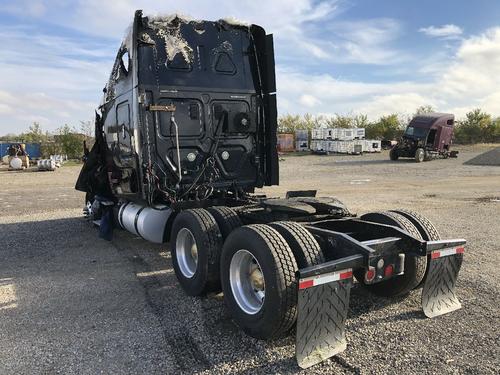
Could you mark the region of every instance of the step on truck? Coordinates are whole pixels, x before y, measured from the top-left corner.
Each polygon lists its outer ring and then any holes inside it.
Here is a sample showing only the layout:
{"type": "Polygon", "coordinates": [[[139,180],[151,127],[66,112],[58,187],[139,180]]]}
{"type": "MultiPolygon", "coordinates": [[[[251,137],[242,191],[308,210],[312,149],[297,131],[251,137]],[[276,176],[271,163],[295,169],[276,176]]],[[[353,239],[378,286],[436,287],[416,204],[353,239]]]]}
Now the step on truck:
{"type": "Polygon", "coordinates": [[[131,27],[119,50],[95,120],[95,145],[85,152],[85,162],[76,184],[77,189],[86,192],[85,215],[100,226],[100,235],[109,239],[113,224],[154,243],[170,243],[173,266],[180,285],[190,297],[222,291],[225,303],[235,323],[250,336],[265,340],[296,333],[296,357],[300,367],[307,368],[346,349],[345,326],[354,279],[372,293],[386,297],[406,295],[414,289],[421,289],[423,314],[432,318],[461,308],[454,290],[466,242],[462,239],[441,239],[434,226],[422,215],[402,209],[356,215],[334,197],[317,197],[316,191],[291,191],[281,198],[270,198],[256,193],[254,189],[278,184],[277,115],[273,38],[260,27],[223,20],[213,22],[189,20],[179,17],[146,17],[138,10],[131,27]]]}

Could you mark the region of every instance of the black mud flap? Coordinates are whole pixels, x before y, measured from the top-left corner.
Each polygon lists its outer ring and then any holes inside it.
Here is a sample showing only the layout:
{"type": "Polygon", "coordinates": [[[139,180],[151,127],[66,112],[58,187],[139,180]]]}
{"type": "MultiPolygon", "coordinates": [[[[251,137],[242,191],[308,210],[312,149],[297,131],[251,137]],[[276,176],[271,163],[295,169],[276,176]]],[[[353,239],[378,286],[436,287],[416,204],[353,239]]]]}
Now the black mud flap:
{"type": "Polygon", "coordinates": [[[422,295],[422,306],[424,314],[430,318],[438,316],[460,309],[461,305],[455,293],[455,284],[462,264],[464,248],[462,247],[440,250],[436,250],[430,253],[430,258],[428,274],[424,284],[422,295]]]}
{"type": "Polygon", "coordinates": [[[345,324],[349,303],[350,290],[352,286],[352,269],[346,269],[341,271],[333,272],[307,278],[299,279],[297,331],[296,340],[296,356],[298,364],[301,368],[307,368],[335,355],[346,349],[345,324]]]}

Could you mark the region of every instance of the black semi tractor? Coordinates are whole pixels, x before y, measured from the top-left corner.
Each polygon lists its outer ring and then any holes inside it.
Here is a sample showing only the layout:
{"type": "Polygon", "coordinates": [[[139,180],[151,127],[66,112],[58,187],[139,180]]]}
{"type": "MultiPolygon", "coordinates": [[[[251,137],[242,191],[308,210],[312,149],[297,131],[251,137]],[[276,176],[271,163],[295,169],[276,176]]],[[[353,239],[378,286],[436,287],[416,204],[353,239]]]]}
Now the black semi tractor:
{"type": "Polygon", "coordinates": [[[278,184],[277,117],[273,38],[257,25],[247,25],[221,20],[215,22],[186,20],[179,17],[145,17],[137,10],[132,27],[120,48],[95,121],[95,143],[90,151],[85,149],[85,162],[75,187],[86,193],[86,215],[107,229],[113,223],[151,242],[170,242],[173,266],[180,284],[187,294],[194,296],[222,290],[227,307],[234,320],[247,334],[260,339],[275,338],[296,330],[296,354],[299,366],[307,368],[346,349],[344,326],[353,278],[374,294],[391,297],[403,295],[421,287],[423,313],[430,318],[461,308],[454,289],[462,261],[465,239],[442,240],[433,225],[421,215],[404,209],[355,215],[336,198],[316,196],[316,191],[291,191],[283,198],[270,198],[255,193],[254,189],[278,184]]]}

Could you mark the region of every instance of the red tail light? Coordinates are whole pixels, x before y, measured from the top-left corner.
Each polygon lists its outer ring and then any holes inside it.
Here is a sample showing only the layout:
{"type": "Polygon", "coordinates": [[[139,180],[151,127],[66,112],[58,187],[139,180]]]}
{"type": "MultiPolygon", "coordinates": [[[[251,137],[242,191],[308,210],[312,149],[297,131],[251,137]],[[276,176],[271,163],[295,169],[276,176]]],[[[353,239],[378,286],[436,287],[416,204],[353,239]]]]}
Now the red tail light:
{"type": "Polygon", "coordinates": [[[394,271],[394,269],[393,265],[390,264],[385,267],[384,274],[385,277],[389,277],[393,275],[394,271]]]}
{"type": "Polygon", "coordinates": [[[370,266],[368,270],[366,271],[365,276],[365,281],[369,282],[373,281],[376,275],[375,268],[370,266]]]}

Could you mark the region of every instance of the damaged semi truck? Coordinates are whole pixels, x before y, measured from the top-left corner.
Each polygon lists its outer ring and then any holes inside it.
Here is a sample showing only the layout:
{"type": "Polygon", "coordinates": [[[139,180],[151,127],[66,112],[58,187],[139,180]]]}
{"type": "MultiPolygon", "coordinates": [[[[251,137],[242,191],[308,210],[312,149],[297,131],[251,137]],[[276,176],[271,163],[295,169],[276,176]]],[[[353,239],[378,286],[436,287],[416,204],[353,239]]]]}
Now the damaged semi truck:
{"type": "Polygon", "coordinates": [[[299,367],[309,367],[346,349],[345,326],[353,277],[372,293],[387,297],[405,295],[414,289],[422,288],[422,307],[425,315],[431,318],[461,308],[455,293],[455,284],[462,261],[465,239],[442,240],[430,221],[418,214],[404,209],[355,215],[334,197],[316,197],[316,191],[291,191],[283,198],[270,198],[255,193],[256,188],[278,184],[277,119],[273,39],[260,26],[239,24],[229,21],[192,21],[177,17],[146,17],[137,10],[132,27],[119,50],[95,123],[95,145],[86,152],[85,162],[75,187],[86,193],[85,214],[102,227],[114,220],[116,225],[151,242],[169,242],[175,274],[186,293],[193,296],[222,291],[227,308],[237,325],[253,338],[270,339],[296,332],[296,355],[299,367]]]}
{"type": "Polygon", "coordinates": [[[459,151],[451,151],[450,148],[452,144],[454,126],[455,122],[453,114],[439,113],[428,113],[415,116],[410,122],[399,141],[390,151],[390,160],[396,160],[401,157],[405,157],[414,158],[417,163],[439,158],[457,157],[459,151]]]}

